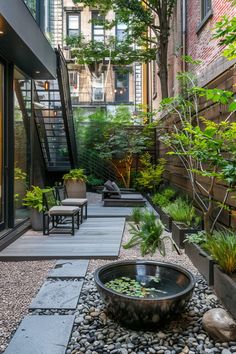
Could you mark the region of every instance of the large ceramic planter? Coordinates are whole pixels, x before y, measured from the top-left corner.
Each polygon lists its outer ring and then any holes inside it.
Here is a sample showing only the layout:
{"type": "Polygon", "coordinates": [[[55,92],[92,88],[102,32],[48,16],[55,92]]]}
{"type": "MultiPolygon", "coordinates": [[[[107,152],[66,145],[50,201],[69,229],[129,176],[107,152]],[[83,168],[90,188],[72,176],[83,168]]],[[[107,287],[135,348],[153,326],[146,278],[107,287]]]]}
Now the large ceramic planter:
{"type": "Polygon", "coordinates": [[[174,241],[179,248],[185,248],[186,243],[184,243],[185,238],[187,234],[197,233],[195,232],[199,231],[195,228],[190,228],[185,225],[185,224],[172,221],[172,237],[174,241]]]}
{"type": "Polygon", "coordinates": [[[164,212],[160,207],[155,205],[154,207],[155,209],[159,215],[162,222],[165,226],[168,231],[172,231],[172,221],[171,217],[164,212]]]}
{"type": "Polygon", "coordinates": [[[66,180],[65,182],[67,194],[68,194],[68,198],[86,198],[86,183],[82,181],[74,180],[70,179],[72,180],[66,180]]]}
{"type": "Polygon", "coordinates": [[[190,259],[194,265],[204,277],[209,285],[213,285],[214,281],[214,262],[212,258],[204,251],[202,250],[200,246],[195,244],[186,242],[185,245],[185,252],[186,254],[190,259]]]}
{"type": "Polygon", "coordinates": [[[214,268],[214,289],[217,295],[220,299],[225,307],[232,315],[236,320],[236,273],[233,273],[231,276],[227,274],[220,270],[220,269],[215,263],[214,268]]]}
{"type": "Polygon", "coordinates": [[[30,213],[30,217],[31,225],[33,229],[33,230],[38,231],[42,231],[43,229],[43,213],[41,213],[37,210],[35,209],[31,209],[30,213]]]}
{"type": "Polygon", "coordinates": [[[176,319],[177,315],[182,313],[183,309],[190,299],[195,285],[195,281],[193,275],[185,269],[174,264],[159,262],[140,260],[132,260],[128,261],[114,262],[98,268],[95,272],[94,279],[100,294],[107,307],[108,312],[112,317],[123,325],[127,327],[138,329],[153,329],[172,319],[176,319]],[[126,277],[137,280],[142,284],[152,277],[158,277],[160,282],[152,284],[149,283],[149,287],[158,289],[158,295],[153,298],[140,298],[135,296],[131,296],[119,293],[107,287],[106,283],[110,281],[122,277],[126,277]]]}

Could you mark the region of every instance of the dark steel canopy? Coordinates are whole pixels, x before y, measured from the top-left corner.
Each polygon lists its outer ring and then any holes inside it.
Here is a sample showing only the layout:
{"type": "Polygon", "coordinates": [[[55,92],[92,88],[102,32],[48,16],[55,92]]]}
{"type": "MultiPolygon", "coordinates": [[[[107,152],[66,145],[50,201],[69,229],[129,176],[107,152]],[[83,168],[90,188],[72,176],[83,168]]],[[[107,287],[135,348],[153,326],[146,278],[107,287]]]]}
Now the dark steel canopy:
{"type": "Polygon", "coordinates": [[[50,44],[40,29],[27,7],[22,0],[0,0],[0,53],[7,59],[11,61],[32,78],[35,79],[51,79],[56,77],[56,55],[50,44]]]}

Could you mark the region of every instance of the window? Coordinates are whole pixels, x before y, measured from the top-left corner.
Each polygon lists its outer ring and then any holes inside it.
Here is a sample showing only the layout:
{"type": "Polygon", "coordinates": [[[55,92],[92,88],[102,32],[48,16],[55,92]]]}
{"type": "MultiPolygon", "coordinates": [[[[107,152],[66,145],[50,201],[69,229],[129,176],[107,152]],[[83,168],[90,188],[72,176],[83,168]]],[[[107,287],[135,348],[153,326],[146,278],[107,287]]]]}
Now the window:
{"type": "Polygon", "coordinates": [[[211,4],[211,0],[201,0],[201,20],[204,20],[209,13],[212,7],[211,4]]]}
{"type": "Polygon", "coordinates": [[[92,14],[92,37],[93,41],[100,42],[104,42],[105,36],[104,27],[101,23],[97,23],[95,22],[100,21],[104,20],[104,17],[97,12],[93,11],[92,14]]]}
{"type": "Polygon", "coordinates": [[[122,73],[116,72],[115,77],[115,102],[124,103],[130,102],[129,101],[129,73],[122,73]]]}
{"type": "Polygon", "coordinates": [[[78,13],[68,13],[67,16],[67,36],[76,36],[80,35],[80,14],[78,13]]]}
{"type": "Polygon", "coordinates": [[[95,77],[92,78],[92,101],[97,102],[105,101],[104,100],[104,75],[102,74],[99,78],[95,77]]]}
{"type": "Polygon", "coordinates": [[[124,40],[127,34],[126,32],[127,26],[126,24],[122,23],[117,23],[116,30],[116,35],[117,41],[121,42],[122,41],[124,40]]]}

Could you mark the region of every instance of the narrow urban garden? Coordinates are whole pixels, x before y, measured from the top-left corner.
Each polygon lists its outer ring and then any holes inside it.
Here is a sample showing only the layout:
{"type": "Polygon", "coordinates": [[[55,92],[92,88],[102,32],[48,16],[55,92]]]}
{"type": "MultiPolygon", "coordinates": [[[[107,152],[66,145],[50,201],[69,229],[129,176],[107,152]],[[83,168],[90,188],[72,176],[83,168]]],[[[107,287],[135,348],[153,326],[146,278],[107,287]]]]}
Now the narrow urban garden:
{"type": "MultiPolygon", "coordinates": [[[[179,1],[69,0],[56,5],[52,2],[32,2],[17,0],[20,10],[40,25],[38,12],[43,5],[43,15],[49,17],[44,25],[45,35],[53,48],[60,28],[63,48],[53,49],[56,77],[44,73],[46,80],[32,77],[30,89],[20,70],[14,69],[15,110],[14,150],[8,162],[15,161],[8,173],[15,185],[10,186],[7,177],[3,178],[9,198],[0,213],[4,219],[7,237],[0,233],[0,353],[15,354],[236,354],[236,77],[236,1],[231,0],[222,8],[213,1],[202,1],[197,5],[201,22],[194,18],[194,2],[179,1]],[[50,10],[59,23],[47,34],[46,29],[50,21],[50,10]],[[21,160],[22,146],[30,153],[25,161],[21,160]],[[84,28],[91,31],[90,39],[80,31],[84,28]],[[84,72],[91,88],[91,93],[84,82],[84,72]],[[104,35],[114,29],[115,37],[104,35]],[[211,44],[213,53],[204,47],[211,44]],[[34,120],[26,127],[31,114],[34,120]],[[202,36],[207,27],[207,37],[202,36]],[[177,25],[181,18],[181,30],[177,25]]],[[[0,13],[9,13],[0,1],[0,13]]],[[[0,40],[4,34],[0,23],[0,40]]]]}

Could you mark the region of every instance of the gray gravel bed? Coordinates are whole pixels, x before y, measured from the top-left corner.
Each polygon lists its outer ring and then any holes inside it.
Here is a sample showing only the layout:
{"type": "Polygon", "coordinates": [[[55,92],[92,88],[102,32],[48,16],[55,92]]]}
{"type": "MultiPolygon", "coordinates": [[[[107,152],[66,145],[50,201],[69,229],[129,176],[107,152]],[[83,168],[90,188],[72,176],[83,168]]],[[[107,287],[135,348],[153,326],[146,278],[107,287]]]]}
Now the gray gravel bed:
{"type": "Polygon", "coordinates": [[[49,261],[34,261],[28,262],[0,262],[0,352],[4,351],[9,340],[11,333],[16,330],[19,323],[27,312],[32,299],[42,285],[47,276],[48,271],[54,266],[55,262],[49,261]]]}
{"type": "Polygon", "coordinates": [[[202,328],[201,320],[203,315],[207,310],[221,306],[216,297],[200,275],[196,277],[197,282],[193,297],[189,304],[180,317],[164,328],[163,327],[153,332],[136,331],[127,329],[122,327],[107,316],[106,309],[100,298],[93,280],[93,274],[87,274],[77,309],[75,313],[76,317],[70,341],[67,349],[66,354],[142,354],[175,354],[182,353],[195,354],[218,353],[225,354],[236,353],[236,342],[224,343],[218,343],[209,338],[207,334],[202,328]]]}

